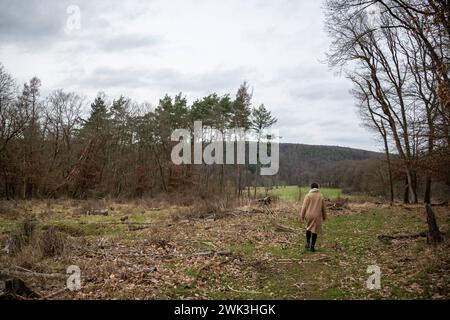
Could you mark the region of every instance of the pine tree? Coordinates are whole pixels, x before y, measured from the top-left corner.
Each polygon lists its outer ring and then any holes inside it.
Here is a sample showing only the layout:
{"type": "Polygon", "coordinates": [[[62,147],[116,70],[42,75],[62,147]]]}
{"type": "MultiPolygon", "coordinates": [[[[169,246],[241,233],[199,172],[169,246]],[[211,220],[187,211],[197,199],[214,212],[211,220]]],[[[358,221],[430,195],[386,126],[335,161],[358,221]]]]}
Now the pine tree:
{"type": "MultiPolygon", "coordinates": [[[[257,141],[259,145],[264,131],[274,125],[278,120],[272,116],[270,111],[265,108],[264,103],[257,108],[253,108],[251,116],[251,127],[257,137],[257,141]]],[[[257,182],[260,169],[259,155],[258,153],[257,163],[253,170],[255,175],[254,182],[254,196],[256,197],[257,186],[258,180],[257,182]]]]}
{"type": "MultiPolygon", "coordinates": [[[[236,129],[241,129],[248,130],[251,125],[250,119],[251,111],[251,105],[252,93],[249,92],[249,88],[247,82],[244,82],[240,87],[236,95],[236,98],[233,104],[233,112],[231,122],[232,126],[236,129]]],[[[242,182],[241,165],[238,165],[236,161],[235,169],[236,173],[236,194],[240,197],[242,190],[242,182]]],[[[235,150],[237,150],[237,142],[236,144],[235,150]]]]}

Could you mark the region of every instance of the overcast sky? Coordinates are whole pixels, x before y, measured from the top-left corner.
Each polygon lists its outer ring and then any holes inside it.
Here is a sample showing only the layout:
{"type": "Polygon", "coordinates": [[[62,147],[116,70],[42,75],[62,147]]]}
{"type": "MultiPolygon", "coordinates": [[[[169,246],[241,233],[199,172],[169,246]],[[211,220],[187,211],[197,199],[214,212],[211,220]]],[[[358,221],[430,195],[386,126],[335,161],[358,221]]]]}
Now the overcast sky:
{"type": "Polygon", "coordinates": [[[362,128],[349,90],[351,86],[348,80],[329,71],[324,62],[329,40],[324,30],[324,18],[321,0],[234,0],[228,1],[200,0],[98,1],[33,0],[29,1],[0,0],[0,61],[21,84],[37,75],[42,81],[43,95],[58,88],[79,93],[92,100],[99,91],[105,92],[111,100],[123,94],[139,102],[150,102],[154,107],[166,93],[173,95],[182,91],[191,102],[213,92],[234,94],[245,79],[254,90],[253,105],[265,104],[279,120],[277,124],[284,142],[346,146],[379,151],[379,146],[373,134],[362,128]],[[73,21],[73,11],[67,12],[69,5],[77,5],[80,10],[80,29],[67,28],[67,22],[73,21]]]}

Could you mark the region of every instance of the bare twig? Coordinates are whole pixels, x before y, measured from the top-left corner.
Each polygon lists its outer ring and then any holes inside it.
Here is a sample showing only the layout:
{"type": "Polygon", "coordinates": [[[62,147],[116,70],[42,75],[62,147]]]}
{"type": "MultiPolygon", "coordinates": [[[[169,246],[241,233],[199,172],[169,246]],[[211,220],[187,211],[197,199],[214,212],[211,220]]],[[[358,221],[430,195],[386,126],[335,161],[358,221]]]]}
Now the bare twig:
{"type": "Polygon", "coordinates": [[[52,298],[65,292],[69,290],[67,287],[66,287],[62,289],[52,293],[48,295],[41,298],[41,300],[47,300],[52,298]]]}
{"type": "Polygon", "coordinates": [[[248,294],[263,294],[262,292],[254,291],[244,291],[233,289],[231,286],[227,285],[228,289],[234,292],[248,294]]]}
{"type": "Polygon", "coordinates": [[[232,253],[232,252],[227,250],[217,251],[211,250],[213,251],[198,252],[190,254],[193,256],[206,256],[215,254],[222,255],[231,255],[232,253]]]}

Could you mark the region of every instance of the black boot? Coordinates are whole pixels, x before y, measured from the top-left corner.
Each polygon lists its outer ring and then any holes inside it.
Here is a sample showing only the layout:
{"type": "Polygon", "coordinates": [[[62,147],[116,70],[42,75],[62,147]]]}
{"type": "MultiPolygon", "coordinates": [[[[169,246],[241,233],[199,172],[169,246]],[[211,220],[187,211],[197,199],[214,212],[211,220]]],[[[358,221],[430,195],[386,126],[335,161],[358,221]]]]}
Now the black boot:
{"type": "Polygon", "coordinates": [[[317,238],[317,234],[316,233],[312,233],[312,242],[310,247],[310,251],[313,252],[315,252],[315,246],[317,238]]]}
{"type": "Polygon", "coordinates": [[[312,234],[311,232],[307,230],[306,233],[306,239],[307,243],[305,245],[305,249],[309,250],[311,246],[310,243],[311,236],[312,234]]]}

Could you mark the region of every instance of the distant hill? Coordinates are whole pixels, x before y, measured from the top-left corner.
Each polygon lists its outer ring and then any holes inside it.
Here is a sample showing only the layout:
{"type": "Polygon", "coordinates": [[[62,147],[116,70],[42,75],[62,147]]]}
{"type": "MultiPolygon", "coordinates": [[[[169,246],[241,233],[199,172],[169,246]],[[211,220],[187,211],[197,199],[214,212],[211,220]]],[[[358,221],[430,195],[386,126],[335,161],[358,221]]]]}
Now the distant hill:
{"type": "Polygon", "coordinates": [[[280,143],[280,169],[277,178],[278,182],[282,182],[290,185],[297,184],[305,184],[315,180],[331,186],[340,184],[344,172],[356,165],[365,163],[369,160],[382,158],[383,154],[375,152],[345,147],[312,145],[300,144],[280,143]]]}

